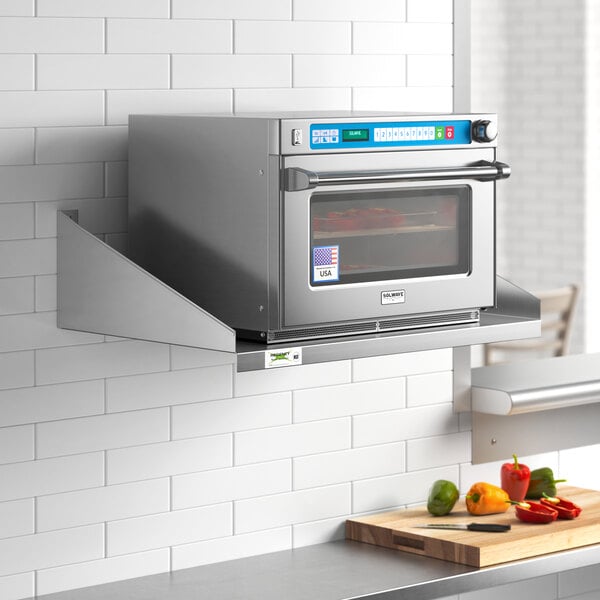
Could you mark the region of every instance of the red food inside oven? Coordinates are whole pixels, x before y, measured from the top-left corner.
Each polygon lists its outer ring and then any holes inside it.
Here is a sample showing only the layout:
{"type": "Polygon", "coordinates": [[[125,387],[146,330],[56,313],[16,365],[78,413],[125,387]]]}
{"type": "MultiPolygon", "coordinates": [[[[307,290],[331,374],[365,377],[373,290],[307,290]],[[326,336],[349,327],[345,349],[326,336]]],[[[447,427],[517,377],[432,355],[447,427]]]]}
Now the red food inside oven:
{"type": "Polygon", "coordinates": [[[403,214],[391,208],[375,207],[365,209],[348,209],[344,211],[330,211],[326,217],[313,217],[313,230],[318,231],[343,231],[369,229],[379,229],[384,228],[397,227],[405,223],[405,218],[403,214]]]}

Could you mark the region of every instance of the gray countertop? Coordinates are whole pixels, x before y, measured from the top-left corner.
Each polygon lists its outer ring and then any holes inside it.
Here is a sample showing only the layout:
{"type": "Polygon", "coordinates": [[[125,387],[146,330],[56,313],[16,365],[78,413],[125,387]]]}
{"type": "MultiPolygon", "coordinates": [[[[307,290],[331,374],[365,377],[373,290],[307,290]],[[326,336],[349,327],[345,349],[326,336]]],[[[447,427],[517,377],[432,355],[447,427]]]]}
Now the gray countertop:
{"type": "Polygon", "coordinates": [[[600,544],[480,569],[351,541],[338,541],[225,562],[70,591],[42,596],[44,600],[336,600],[367,598],[371,600],[429,600],[463,592],[485,589],[499,585],[600,563],[600,544]]]}

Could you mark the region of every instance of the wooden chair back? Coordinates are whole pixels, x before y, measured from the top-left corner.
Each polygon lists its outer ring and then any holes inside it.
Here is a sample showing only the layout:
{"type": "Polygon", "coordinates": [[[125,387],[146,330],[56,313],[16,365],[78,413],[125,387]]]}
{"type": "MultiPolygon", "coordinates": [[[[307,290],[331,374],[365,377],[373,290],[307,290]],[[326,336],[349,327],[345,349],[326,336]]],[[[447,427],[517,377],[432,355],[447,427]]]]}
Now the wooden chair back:
{"type": "Polygon", "coordinates": [[[563,287],[531,293],[540,299],[541,333],[540,338],[486,344],[484,348],[484,360],[486,365],[501,362],[505,362],[519,358],[526,358],[550,356],[561,356],[568,353],[572,323],[579,292],[578,286],[573,284],[563,287]]]}

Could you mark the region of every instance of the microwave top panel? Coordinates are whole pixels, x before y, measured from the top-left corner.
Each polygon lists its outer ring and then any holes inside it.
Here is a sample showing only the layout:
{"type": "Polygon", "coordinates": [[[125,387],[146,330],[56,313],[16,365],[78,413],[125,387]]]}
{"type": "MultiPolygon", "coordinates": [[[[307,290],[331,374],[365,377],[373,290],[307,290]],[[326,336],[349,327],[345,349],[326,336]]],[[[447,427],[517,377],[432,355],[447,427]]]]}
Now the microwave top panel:
{"type": "Polygon", "coordinates": [[[340,111],[327,113],[245,113],[233,115],[178,115],[182,117],[200,117],[215,120],[230,120],[229,124],[223,127],[224,135],[235,135],[236,129],[240,135],[248,134],[247,121],[259,120],[268,122],[269,146],[272,154],[292,155],[301,154],[363,152],[433,149],[464,148],[478,146],[496,147],[497,115],[488,113],[468,114],[445,113],[441,114],[361,113],[340,111]]]}
{"type": "Polygon", "coordinates": [[[295,154],[331,152],[348,152],[359,151],[363,152],[409,150],[482,146],[495,146],[497,134],[497,119],[495,115],[457,115],[453,114],[439,115],[419,115],[401,116],[393,115],[354,116],[350,118],[343,117],[293,120],[284,118],[280,122],[280,141],[282,154],[295,154]]]}

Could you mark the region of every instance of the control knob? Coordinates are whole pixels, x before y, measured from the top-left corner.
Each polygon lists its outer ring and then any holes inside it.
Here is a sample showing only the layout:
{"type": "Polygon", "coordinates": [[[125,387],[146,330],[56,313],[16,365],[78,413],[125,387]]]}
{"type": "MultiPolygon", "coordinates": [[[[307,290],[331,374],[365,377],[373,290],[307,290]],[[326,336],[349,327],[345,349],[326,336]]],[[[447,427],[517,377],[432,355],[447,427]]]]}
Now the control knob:
{"type": "Polygon", "coordinates": [[[474,141],[481,143],[490,142],[496,139],[498,132],[496,123],[494,121],[486,120],[478,120],[473,123],[472,128],[472,137],[474,141]]]}

